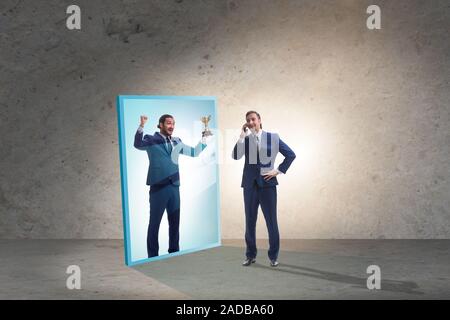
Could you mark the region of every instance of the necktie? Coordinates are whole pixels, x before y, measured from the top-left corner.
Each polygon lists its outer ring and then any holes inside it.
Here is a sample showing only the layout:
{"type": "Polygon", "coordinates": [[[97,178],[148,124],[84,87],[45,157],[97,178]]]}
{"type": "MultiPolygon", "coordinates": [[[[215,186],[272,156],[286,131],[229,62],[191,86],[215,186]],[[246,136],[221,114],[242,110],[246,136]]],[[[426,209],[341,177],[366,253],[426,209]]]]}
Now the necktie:
{"type": "Polygon", "coordinates": [[[173,152],[172,151],[172,146],[171,141],[168,136],[167,138],[166,136],[166,140],[167,144],[166,146],[169,153],[173,152]]]}

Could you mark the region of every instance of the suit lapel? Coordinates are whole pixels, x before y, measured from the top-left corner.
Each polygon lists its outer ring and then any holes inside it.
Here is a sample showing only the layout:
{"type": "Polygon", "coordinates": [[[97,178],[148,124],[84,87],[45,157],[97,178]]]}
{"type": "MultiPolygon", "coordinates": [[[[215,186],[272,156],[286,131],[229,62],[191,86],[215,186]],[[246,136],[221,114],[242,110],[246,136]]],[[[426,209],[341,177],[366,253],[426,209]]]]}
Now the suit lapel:
{"type": "Polygon", "coordinates": [[[265,139],[264,146],[267,151],[267,156],[270,157],[271,157],[272,149],[272,142],[271,140],[272,136],[271,134],[267,132],[263,132],[265,137],[265,139]]]}
{"type": "Polygon", "coordinates": [[[156,132],[155,135],[159,137],[161,147],[163,148],[166,153],[166,154],[170,156],[170,154],[167,148],[166,142],[164,137],[158,132],[156,132]]]}
{"type": "Polygon", "coordinates": [[[264,131],[262,131],[261,136],[260,147],[261,149],[265,149],[267,144],[266,145],[267,141],[267,133],[264,131]]]}
{"type": "Polygon", "coordinates": [[[260,153],[263,153],[265,157],[271,158],[272,153],[271,142],[271,138],[272,138],[270,133],[263,131],[262,130],[261,139],[261,145],[260,143],[261,148],[260,153]]]}

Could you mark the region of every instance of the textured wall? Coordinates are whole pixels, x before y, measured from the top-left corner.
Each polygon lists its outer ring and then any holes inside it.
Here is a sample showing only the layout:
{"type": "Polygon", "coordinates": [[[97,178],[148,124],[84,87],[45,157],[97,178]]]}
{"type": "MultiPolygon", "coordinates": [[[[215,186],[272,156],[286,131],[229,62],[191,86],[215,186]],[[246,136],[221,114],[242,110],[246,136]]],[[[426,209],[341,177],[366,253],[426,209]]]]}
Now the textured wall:
{"type": "MultiPolygon", "coordinates": [[[[366,28],[366,8],[372,1],[265,1],[259,0],[207,1],[17,1],[0,2],[0,238],[122,238],[122,222],[115,96],[121,94],[217,95],[221,128],[239,130],[248,109],[256,109],[261,113],[265,130],[277,132],[297,152],[297,158],[287,175],[279,178],[279,219],[282,238],[450,238],[450,133],[449,42],[450,12],[448,1],[375,1],[382,9],[382,30],[372,32],[366,28]],[[68,31],[65,26],[65,8],[72,3],[80,5],[82,12],[82,31],[68,31]]],[[[222,229],[224,238],[241,238],[243,234],[243,208],[240,181],[242,163],[226,160],[221,166],[222,229]]],[[[266,237],[262,215],[258,223],[258,237],[266,237]]],[[[220,151],[228,158],[232,146],[226,143],[220,151]]]]}

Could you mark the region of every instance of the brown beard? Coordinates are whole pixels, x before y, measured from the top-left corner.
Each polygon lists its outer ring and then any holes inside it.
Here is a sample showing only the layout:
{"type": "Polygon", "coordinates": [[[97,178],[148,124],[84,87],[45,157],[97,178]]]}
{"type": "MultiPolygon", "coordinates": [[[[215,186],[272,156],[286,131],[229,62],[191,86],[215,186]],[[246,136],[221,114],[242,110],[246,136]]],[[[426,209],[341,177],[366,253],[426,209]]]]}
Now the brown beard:
{"type": "Polygon", "coordinates": [[[161,129],[161,133],[162,133],[166,136],[171,136],[171,133],[170,133],[166,130],[165,129],[161,129]]]}

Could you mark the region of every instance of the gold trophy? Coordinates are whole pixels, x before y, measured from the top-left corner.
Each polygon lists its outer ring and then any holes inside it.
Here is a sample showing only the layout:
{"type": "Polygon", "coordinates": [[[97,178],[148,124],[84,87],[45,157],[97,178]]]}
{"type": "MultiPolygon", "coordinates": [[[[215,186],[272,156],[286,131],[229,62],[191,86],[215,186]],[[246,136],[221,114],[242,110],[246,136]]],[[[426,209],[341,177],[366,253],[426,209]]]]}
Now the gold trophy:
{"type": "Polygon", "coordinates": [[[211,115],[208,115],[208,117],[201,117],[201,122],[204,124],[205,128],[203,132],[202,130],[202,137],[212,136],[214,134],[209,130],[208,125],[208,124],[211,119],[211,115]]]}

